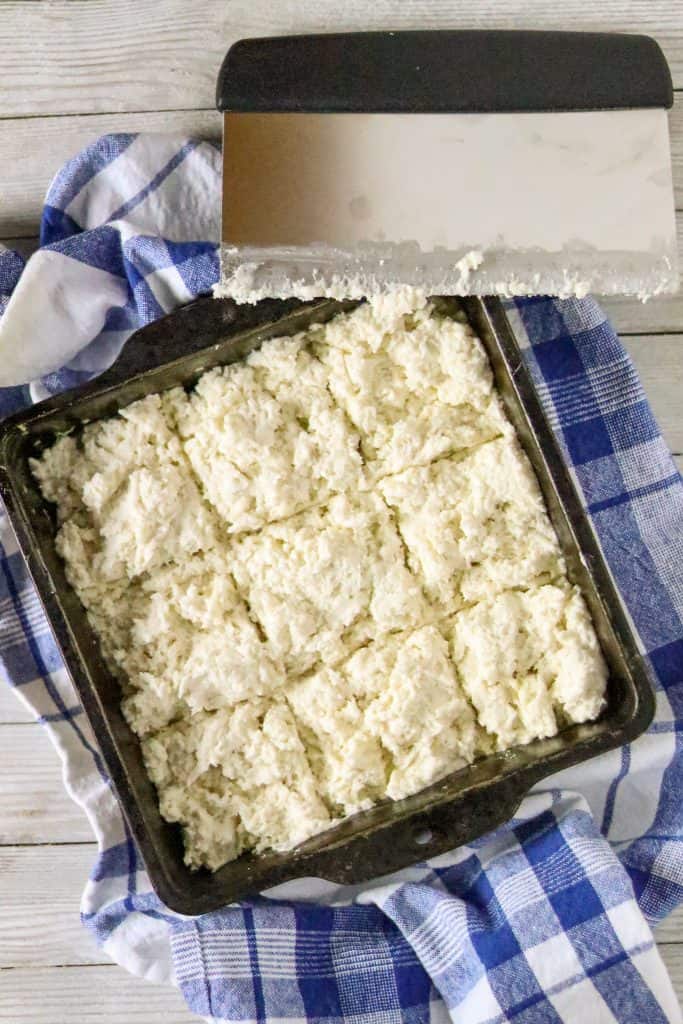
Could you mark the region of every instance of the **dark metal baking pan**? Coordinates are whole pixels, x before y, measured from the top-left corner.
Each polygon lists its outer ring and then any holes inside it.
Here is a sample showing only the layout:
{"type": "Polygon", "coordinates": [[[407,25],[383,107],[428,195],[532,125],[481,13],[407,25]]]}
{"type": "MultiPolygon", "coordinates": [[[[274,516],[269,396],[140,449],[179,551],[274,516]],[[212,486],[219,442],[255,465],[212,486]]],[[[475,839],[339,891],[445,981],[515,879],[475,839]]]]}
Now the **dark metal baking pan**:
{"type": "MultiPolygon", "coordinates": [[[[355,305],[325,300],[308,303],[267,301],[247,308],[206,296],[134,333],[114,366],[92,383],[48,400],[8,418],[0,426],[0,489],[13,527],[65,661],[95,733],[105,761],[156,892],[171,909],[196,915],[297,876],[321,876],[340,883],[356,883],[444,852],[489,831],[511,817],[525,793],[537,780],[634,739],[649,725],[655,706],[648,672],[593,531],[579,501],[524,364],[501,303],[494,299],[468,299],[461,304],[486,347],[503,401],[539,480],[573,580],[579,585],[588,603],[609,669],[607,707],[597,722],[573,727],[552,738],[486,758],[405,800],[381,803],[287,853],[245,855],[216,871],[191,872],[184,864],[180,827],[162,821],[154,788],[145,772],[139,743],[121,715],[119,686],[107,669],[81,603],[66,581],[63,564],[55,551],[55,510],[43,500],[27,462],[62,432],[111,414],[145,395],[179,385],[191,386],[206,368],[239,360],[269,337],[291,334],[355,305]]],[[[458,309],[455,300],[438,300],[447,308],[458,309]]]]}

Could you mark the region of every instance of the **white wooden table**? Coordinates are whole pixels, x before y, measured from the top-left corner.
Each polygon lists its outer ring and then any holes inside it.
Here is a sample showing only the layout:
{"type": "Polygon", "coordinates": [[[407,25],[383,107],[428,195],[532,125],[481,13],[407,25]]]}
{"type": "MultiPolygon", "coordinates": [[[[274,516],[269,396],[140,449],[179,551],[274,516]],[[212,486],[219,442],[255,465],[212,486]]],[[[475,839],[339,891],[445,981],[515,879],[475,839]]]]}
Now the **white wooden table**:
{"type": "MultiPolygon", "coordinates": [[[[83,0],[0,0],[0,241],[27,253],[35,248],[41,202],[50,177],[63,161],[99,134],[110,131],[171,130],[218,138],[221,122],[213,107],[214,79],[228,44],[242,36],[336,29],[444,27],[524,27],[639,31],[655,35],[668,57],[677,91],[671,120],[679,230],[679,252],[683,235],[683,0],[605,0],[593,6],[582,0],[410,0],[207,0],[153,2],[83,0]]],[[[104,959],[79,923],[79,896],[96,852],[88,823],[62,790],[58,758],[41,728],[29,719],[7,687],[0,686],[0,1024],[92,1024],[188,1024],[192,1019],[177,991],[136,980],[104,959]]],[[[637,365],[669,446],[683,465],[683,296],[645,304],[623,301],[609,303],[609,311],[637,365]]],[[[661,925],[656,935],[680,996],[683,991],[683,912],[661,925]]]]}

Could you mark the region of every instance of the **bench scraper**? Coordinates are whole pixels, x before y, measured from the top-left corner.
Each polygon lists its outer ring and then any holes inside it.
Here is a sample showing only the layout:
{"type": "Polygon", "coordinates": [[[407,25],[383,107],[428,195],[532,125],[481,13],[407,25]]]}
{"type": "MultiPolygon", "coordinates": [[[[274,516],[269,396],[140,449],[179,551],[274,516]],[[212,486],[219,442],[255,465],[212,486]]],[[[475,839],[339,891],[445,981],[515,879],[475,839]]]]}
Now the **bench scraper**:
{"type": "Polygon", "coordinates": [[[224,164],[220,294],[246,302],[269,296],[358,298],[410,285],[432,294],[628,294],[643,297],[677,290],[675,218],[667,114],[674,98],[668,65],[657,43],[646,36],[593,33],[505,31],[414,31],[296,36],[241,40],[227,52],[217,84],[217,105],[224,115],[224,164]]]}

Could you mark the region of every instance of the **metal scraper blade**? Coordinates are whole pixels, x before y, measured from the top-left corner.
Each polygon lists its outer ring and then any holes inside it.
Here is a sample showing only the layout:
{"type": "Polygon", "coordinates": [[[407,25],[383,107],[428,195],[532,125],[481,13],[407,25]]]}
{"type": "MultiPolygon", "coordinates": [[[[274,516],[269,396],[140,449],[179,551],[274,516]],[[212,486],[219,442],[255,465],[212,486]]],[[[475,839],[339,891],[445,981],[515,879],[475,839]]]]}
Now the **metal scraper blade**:
{"type": "Polygon", "coordinates": [[[543,113],[411,114],[225,113],[224,120],[223,222],[219,294],[250,302],[266,296],[312,296],[361,297],[409,284],[434,294],[561,295],[593,293],[648,296],[678,289],[674,203],[667,115],[663,108],[629,110],[543,113]]]}

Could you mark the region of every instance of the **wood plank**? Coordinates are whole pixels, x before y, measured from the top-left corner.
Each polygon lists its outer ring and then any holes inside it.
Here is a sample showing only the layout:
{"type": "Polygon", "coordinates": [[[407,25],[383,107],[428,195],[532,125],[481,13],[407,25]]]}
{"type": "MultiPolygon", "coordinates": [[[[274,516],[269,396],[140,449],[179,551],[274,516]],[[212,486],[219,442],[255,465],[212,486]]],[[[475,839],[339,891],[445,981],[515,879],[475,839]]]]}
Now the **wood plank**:
{"type": "MultiPolygon", "coordinates": [[[[620,335],[659,333],[675,333],[683,331],[683,286],[676,295],[659,296],[644,303],[636,299],[615,297],[600,299],[600,303],[620,335]]],[[[683,277],[683,209],[676,212],[679,274],[683,277]]],[[[681,158],[681,170],[680,177],[683,181],[683,158],[681,158]]],[[[683,123],[680,134],[683,139],[683,123]]]]}
{"type": "Polygon", "coordinates": [[[679,943],[673,944],[663,944],[658,946],[660,954],[668,971],[673,987],[679,1001],[683,1006],[683,944],[679,943]]]}
{"type": "MultiPolygon", "coordinates": [[[[669,112],[669,126],[672,160],[672,166],[674,186],[675,204],[677,209],[683,208],[683,90],[675,91],[673,106],[669,112]]],[[[683,24],[683,16],[680,23],[683,24]]]]}
{"type": "MultiPolygon", "coordinates": [[[[88,967],[76,966],[5,970],[0,973],[0,1024],[52,1024],[56,1021],[78,1020],[80,1024],[144,1024],[187,1024],[198,1019],[189,1013],[179,992],[169,986],[154,985],[132,977],[114,964],[88,967]],[[97,1001],[83,997],[84,993],[97,992],[97,1001]]],[[[680,1001],[683,993],[683,945],[664,945],[659,948],[680,1001]]]]}
{"type": "MultiPolygon", "coordinates": [[[[0,972],[0,1024],[52,1024],[75,1020],[82,1024],[173,1024],[191,1024],[199,1019],[189,1013],[179,992],[169,986],[154,985],[134,978],[113,965],[109,966],[19,969],[0,972]],[[91,993],[97,993],[97,1000],[91,998],[91,993]]],[[[668,946],[663,951],[680,1000],[683,965],[683,946],[668,946]]]]}
{"type": "MultiPolygon", "coordinates": [[[[2,3],[3,26],[13,46],[2,46],[1,116],[28,115],[35,119],[19,131],[0,119],[0,166],[4,167],[0,195],[0,234],[35,233],[47,181],[63,161],[104,130],[176,130],[205,137],[220,130],[212,109],[215,71],[230,40],[246,34],[338,28],[467,26],[472,27],[516,26],[608,28],[650,32],[660,39],[670,60],[676,83],[683,87],[683,28],[679,0],[609,0],[587,12],[584,0],[567,0],[561,7],[549,0],[395,0],[379,0],[370,7],[362,0],[295,0],[274,4],[267,0],[197,0],[192,4],[171,0],[144,7],[129,0],[112,5],[96,0],[51,0],[51,4],[2,3]],[[134,111],[183,108],[181,113],[55,119],[61,126],[34,115],[134,111]]],[[[193,1019],[176,990],[144,983],[111,965],[0,970],[0,1024],[43,1024],[75,1020],[90,1024],[189,1024],[193,1019]]],[[[56,961],[76,937],[75,911],[82,882],[79,877],[93,847],[9,848],[10,864],[0,851],[0,951],[18,927],[17,958],[46,954],[56,961]],[[49,936],[38,952],[35,936],[20,919],[21,897],[5,894],[13,888],[21,889],[20,875],[33,884],[38,875],[33,923],[49,936]],[[62,879],[63,857],[73,858],[74,873],[62,879]],[[48,873],[54,868],[54,900],[48,873]]],[[[82,825],[90,839],[88,823],[62,790],[58,759],[42,729],[24,725],[26,754],[17,761],[15,748],[6,749],[4,729],[0,730],[0,830],[5,822],[4,786],[12,785],[26,808],[38,807],[37,833],[72,832],[82,825]],[[63,807],[76,816],[76,826],[66,826],[63,807]],[[38,780],[36,802],[31,778],[34,767],[38,780]],[[6,768],[18,764],[14,782],[6,768]]],[[[643,307],[627,303],[611,314],[622,333],[674,332],[682,328],[681,299],[663,299],[643,307]]],[[[683,208],[683,112],[679,95],[672,116],[672,145],[677,183],[677,205],[683,208]]],[[[645,383],[663,427],[658,395],[665,388],[665,409],[671,408],[671,378],[681,380],[682,354],[668,363],[669,386],[645,383]]],[[[665,943],[661,949],[680,999],[683,989],[683,946],[665,943]]],[[[24,714],[8,689],[0,686],[0,717],[24,714]]],[[[675,916],[658,928],[658,940],[678,940],[680,932],[675,916]]],[[[639,365],[653,361],[644,346],[634,355],[639,365]]],[[[9,816],[26,829],[21,803],[9,816]]],[[[663,375],[649,367],[647,377],[658,381],[663,375]]]]}
{"type": "Polygon", "coordinates": [[[34,721],[33,715],[25,707],[15,694],[12,688],[3,681],[0,684],[0,724],[30,723],[34,721]]]}
{"type": "Polygon", "coordinates": [[[131,976],[116,964],[88,967],[76,966],[0,970],[0,1024],[65,1024],[74,1020],[81,1024],[187,1024],[196,1024],[199,1018],[190,1014],[179,991],[170,986],[156,985],[131,976]]]}
{"type": "MultiPolygon", "coordinates": [[[[668,333],[674,334],[683,330],[683,289],[675,295],[669,296],[659,296],[644,303],[636,299],[626,298],[599,298],[598,300],[620,337],[637,334],[668,333]]],[[[683,214],[678,214],[680,219],[683,214]]]]}
{"type": "Polygon", "coordinates": [[[683,942],[683,904],[659,924],[654,931],[654,936],[659,944],[675,942],[683,942]]]}
{"type": "Polygon", "coordinates": [[[673,106],[669,112],[669,126],[675,205],[677,210],[683,209],[683,89],[675,92],[673,106]]]}
{"type": "Polygon", "coordinates": [[[672,334],[656,335],[636,335],[623,337],[623,343],[635,364],[663,435],[673,453],[683,453],[683,424],[681,390],[683,371],[683,336],[672,334]]]}
{"type": "Polygon", "coordinates": [[[0,236],[37,236],[41,211],[48,185],[56,172],[65,162],[102,134],[112,132],[176,132],[204,139],[220,139],[221,119],[213,109],[176,113],[143,113],[41,118],[0,119],[0,166],[2,170],[0,213],[0,236]]]}
{"type": "Polygon", "coordinates": [[[24,258],[28,258],[39,246],[39,237],[36,235],[26,237],[4,238],[0,237],[0,246],[19,252],[24,258]]]}
{"type": "Polygon", "coordinates": [[[683,87],[683,23],[677,3],[670,0],[607,0],[588,8],[583,0],[566,0],[560,5],[550,0],[448,0],[379,0],[371,5],[364,0],[289,0],[275,4],[270,0],[195,0],[190,4],[180,0],[145,5],[143,18],[138,0],[53,0],[48,4],[5,1],[2,6],[4,38],[3,73],[0,88],[0,109],[5,116],[190,109],[213,106],[216,75],[226,50],[237,39],[246,36],[302,32],[391,28],[555,28],[645,32],[656,36],[669,60],[675,84],[683,87]]]}
{"type": "Polygon", "coordinates": [[[44,729],[36,724],[0,725],[0,845],[93,841],[93,834],[84,812],[71,800],[63,787],[59,757],[44,729]]]}
{"type": "Polygon", "coordinates": [[[98,949],[91,935],[81,924],[79,910],[81,894],[97,854],[97,845],[93,843],[81,845],[13,847],[0,847],[0,901],[2,926],[0,944],[0,969],[8,967],[47,966],[67,964],[88,964],[108,962],[108,958],[98,949]],[[36,933],[36,921],[39,917],[40,933],[36,933]]]}

